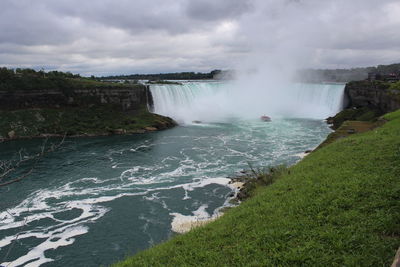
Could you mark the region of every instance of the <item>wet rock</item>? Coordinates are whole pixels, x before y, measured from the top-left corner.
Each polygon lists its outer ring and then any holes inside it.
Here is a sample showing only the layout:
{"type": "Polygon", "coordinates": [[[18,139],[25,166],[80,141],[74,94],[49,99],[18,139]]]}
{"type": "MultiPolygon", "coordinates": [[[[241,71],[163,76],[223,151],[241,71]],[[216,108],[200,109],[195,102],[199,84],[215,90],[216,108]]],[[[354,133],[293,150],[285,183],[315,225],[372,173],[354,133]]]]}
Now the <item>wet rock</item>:
{"type": "Polygon", "coordinates": [[[114,129],[113,132],[115,134],[125,134],[126,132],[126,130],[124,129],[114,129]]]}
{"type": "Polygon", "coordinates": [[[400,100],[395,96],[399,93],[395,90],[390,90],[390,83],[374,81],[354,81],[346,84],[345,90],[345,94],[347,98],[348,107],[368,107],[372,108],[377,109],[383,113],[381,114],[394,111],[400,108],[400,100]]]}
{"type": "Polygon", "coordinates": [[[38,122],[42,122],[46,120],[45,119],[38,111],[36,114],[35,112],[35,117],[38,122]]]}
{"type": "Polygon", "coordinates": [[[352,134],[356,133],[356,130],[354,129],[348,129],[347,132],[348,134],[352,134]]]}
{"type": "Polygon", "coordinates": [[[139,129],[137,130],[131,130],[126,133],[135,134],[139,134],[147,132],[143,129],[139,129]]]}
{"type": "Polygon", "coordinates": [[[400,248],[399,248],[396,254],[393,262],[391,266],[392,267],[400,267],[400,248]]]}
{"type": "Polygon", "coordinates": [[[144,129],[147,131],[156,131],[159,130],[155,127],[145,127],[144,129]]]}
{"type": "Polygon", "coordinates": [[[11,140],[12,139],[16,137],[16,133],[13,129],[12,131],[8,132],[8,136],[11,140]]]}
{"type": "Polygon", "coordinates": [[[244,184],[244,182],[236,182],[232,183],[232,186],[237,189],[239,189],[243,188],[244,184]]]}

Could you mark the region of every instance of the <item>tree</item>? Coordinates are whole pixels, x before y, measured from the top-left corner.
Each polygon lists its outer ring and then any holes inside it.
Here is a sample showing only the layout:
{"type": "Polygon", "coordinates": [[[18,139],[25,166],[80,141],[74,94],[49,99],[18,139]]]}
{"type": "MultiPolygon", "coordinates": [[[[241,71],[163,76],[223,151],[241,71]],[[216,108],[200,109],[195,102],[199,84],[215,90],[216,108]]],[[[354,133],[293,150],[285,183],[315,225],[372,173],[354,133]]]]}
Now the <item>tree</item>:
{"type": "Polygon", "coordinates": [[[0,160],[0,187],[9,185],[20,181],[29,176],[33,171],[37,164],[45,155],[54,151],[58,149],[64,142],[66,136],[65,134],[60,142],[56,144],[48,144],[48,139],[46,138],[40,148],[40,151],[34,154],[30,154],[24,149],[20,149],[16,154],[14,159],[6,160],[0,160]],[[24,172],[22,169],[25,165],[29,167],[24,172]]]}

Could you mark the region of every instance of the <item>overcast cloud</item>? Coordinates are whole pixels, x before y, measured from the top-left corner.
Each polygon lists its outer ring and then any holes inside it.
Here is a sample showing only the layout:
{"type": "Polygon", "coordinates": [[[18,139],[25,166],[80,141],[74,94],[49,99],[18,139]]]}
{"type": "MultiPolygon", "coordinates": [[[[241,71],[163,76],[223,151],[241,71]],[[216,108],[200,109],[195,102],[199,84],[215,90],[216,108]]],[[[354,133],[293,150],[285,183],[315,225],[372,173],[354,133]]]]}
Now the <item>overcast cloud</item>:
{"type": "Polygon", "coordinates": [[[215,68],[236,68],[243,66],[250,68],[267,62],[282,66],[328,68],[364,66],[400,62],[400,2],[396,0],[244,0],[99,0],[92,1],[63,0],[0,0],[0,65],[11,67],[24,67],[43,68],[47,70],[58,69],[86,75],[94,75],[184,71],[209,71],[215,68]]]}

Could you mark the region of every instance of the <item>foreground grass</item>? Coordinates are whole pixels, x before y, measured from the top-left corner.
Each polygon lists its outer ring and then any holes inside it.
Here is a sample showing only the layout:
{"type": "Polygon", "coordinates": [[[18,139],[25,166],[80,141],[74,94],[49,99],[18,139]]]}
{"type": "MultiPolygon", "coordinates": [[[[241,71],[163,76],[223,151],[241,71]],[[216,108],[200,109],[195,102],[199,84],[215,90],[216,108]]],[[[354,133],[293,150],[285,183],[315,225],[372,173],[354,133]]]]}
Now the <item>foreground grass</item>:
{"type": "Polygon", "coordinates": [[[341,139],[314,152],[292,168],[290,172],[270,186],[258,191],[257,195],[235,208],[230,210],[218,220],[207,225],[193,230],[187,234],[176,237],[169,241],[131,257],[114,266],[389,266],[400,243],[400,111],[386,115],[389,121],[383,126],[368,132],[341,139]]]}

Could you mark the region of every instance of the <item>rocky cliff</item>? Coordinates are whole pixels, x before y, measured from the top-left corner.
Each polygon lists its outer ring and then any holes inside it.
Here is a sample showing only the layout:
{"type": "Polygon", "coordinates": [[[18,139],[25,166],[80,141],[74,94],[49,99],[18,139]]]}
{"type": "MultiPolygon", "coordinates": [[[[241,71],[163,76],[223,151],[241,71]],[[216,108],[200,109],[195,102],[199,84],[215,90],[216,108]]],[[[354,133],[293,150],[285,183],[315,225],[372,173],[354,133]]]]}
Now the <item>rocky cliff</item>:
{"type": "Polygon", "coordinates": [[[386,113],[394,111],[400,108],[400,90],[394,90],[390,89],[390,83],[387,83],[379,81],[356,81],[347,83],[345,89],[345,93],[347,97],[347,101],[348,103],[347,108],[354,108],[367,107],[380,110],[382,113],[386,113]]]}
{"type": "Polygon", "coordinates": [[[13,139],[24,138],[56,136],[93,136],[100,135],[141,133],[167,129],[175,126],[177,124],[170,118],[149,112],[153,104],[151,93],[148,86],[142,85],[102,85],[94,87],[57,90],[0,90],[0,142],[13,139]]]}
{"type": "Polygon", "coordinates": [[[136,110],[146,105],[151,104],[151,94],[148,86],[142,85],[134,85],[119,88],[111,87],[97,87],[84,89],[58,90],[32,90],[0,91],[0,110],[11,110],[31,108],[50,108],[86,106],[90,106],[94,104],[110,104],[117,105],[123,110],[127,111],[132,110],[136,110]]]}

